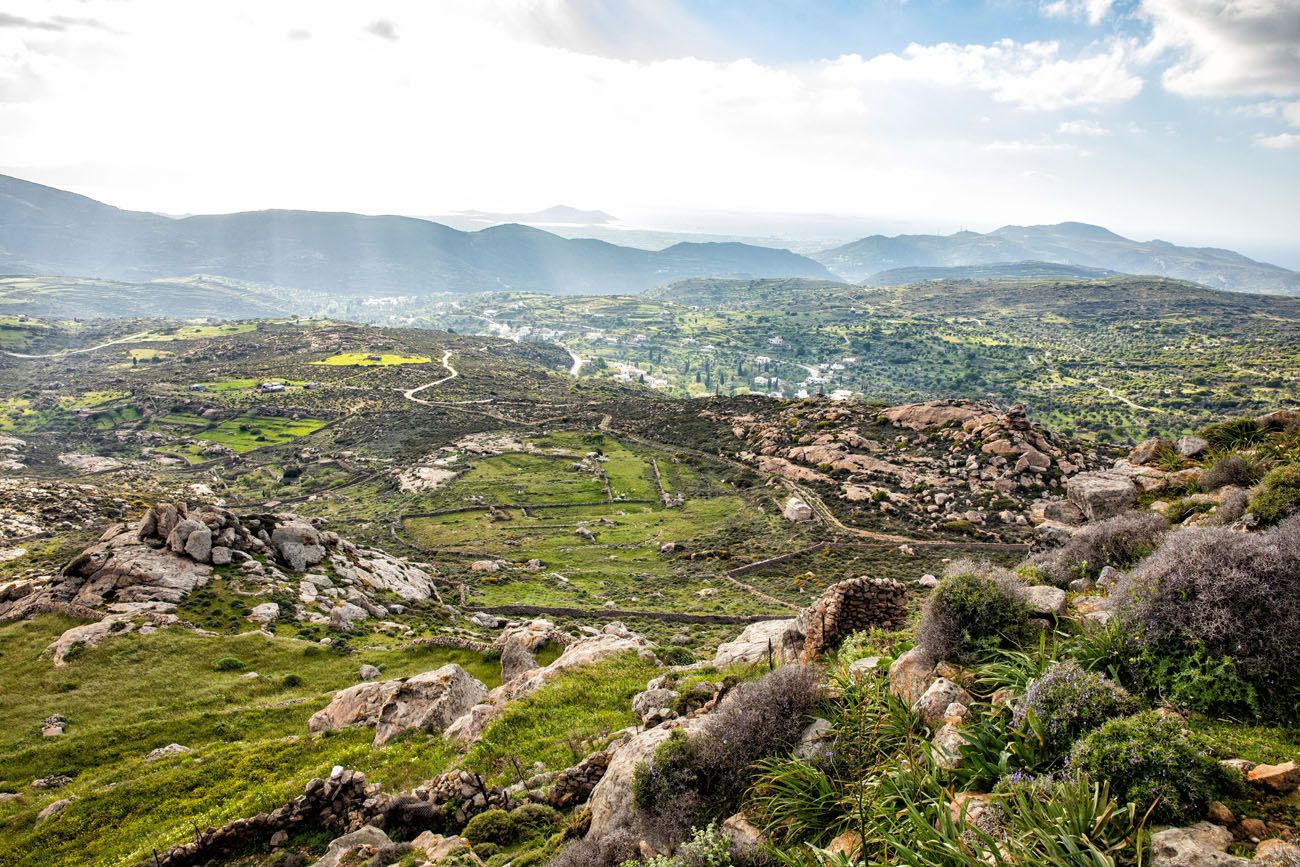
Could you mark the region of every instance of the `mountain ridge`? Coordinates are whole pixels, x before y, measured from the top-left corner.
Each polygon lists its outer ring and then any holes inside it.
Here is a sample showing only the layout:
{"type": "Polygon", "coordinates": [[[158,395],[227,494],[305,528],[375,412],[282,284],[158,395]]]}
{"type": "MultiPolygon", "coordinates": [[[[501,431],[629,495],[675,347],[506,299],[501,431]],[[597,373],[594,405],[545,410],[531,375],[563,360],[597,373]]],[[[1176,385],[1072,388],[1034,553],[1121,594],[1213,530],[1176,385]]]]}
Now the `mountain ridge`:
{"type": "Polygon", "coordinates": [[[1099,226],[1078,222],[1064,223],[1028,226],[1004,226],[985,234],[967,231],[946,235],[873,235],[815,254],[814,258],[844,278],[855,282],[867,280],[880,272],[904,268],[965,267],[1014,262],[1035,261],[1189,280],[1222,290],[1282,295],[1300,295],[1300,273],[1252,259],[1234,251],[1215,247],[1184,247],[1160,240],[1134,241],[1099,226]]]}
{"type": "Polygon", "coordinates": [[[642,250],[590,239],[568,239],[531,227],[510,223],[470,233],[415,217],[279,209],[173,218],[151,213],[126,211],[81,195],[7,176],[0,176],[0,271],[41,275],[76,275],[114,280],[139,281],[203,274],[352,296],[513,289],[557,294],[639,292],[658,284],[695,276],[831,276],[822,265],[786,250],[743,245],[642,250]]]}

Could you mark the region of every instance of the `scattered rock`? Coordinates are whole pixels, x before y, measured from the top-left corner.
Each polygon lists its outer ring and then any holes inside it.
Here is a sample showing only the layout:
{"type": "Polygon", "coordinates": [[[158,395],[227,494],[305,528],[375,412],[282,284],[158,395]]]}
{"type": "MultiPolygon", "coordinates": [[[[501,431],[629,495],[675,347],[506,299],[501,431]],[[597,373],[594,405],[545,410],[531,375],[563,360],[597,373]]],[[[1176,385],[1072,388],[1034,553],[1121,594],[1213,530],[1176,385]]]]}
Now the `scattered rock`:
{"type": "Polygon", "coordinates": [[[1033,612],[1038,615],[1059,617],[1065,613],[1067,596],[1066,591],[1055,587],[1044,585],[1037,585],[1026,588],[1023,594],[1024,601],[1028,604],[1033,612]]]}
{"type": "Polygon", "coordinates": [[[157,748],[149,752],[145,757],[144,761],[151,762],[174,755],[189,753],[194,751],[190,748],[177,743],[172,743],[165,746],[157,748]]]}
{"type": "Polygon", "coordinates": [[[277,603],[271,602],[266,602],[253,607],[248,617],[249,620],[260,623],[267,624],[275,622],[279,618],[280,612],[280,607],[277,603]]]}
{"type": "Polygon", "coordinates": [[[913,710],[917,711],[928,725],[934,726],[943,722],[947,715],[947,709],[953,702],[968,706],[975,701],[966,690],[944,677],[938,677],[913,704],[913,710]]]}
{"type": "Polygon", "coordinates": [[[310,867],[335,867],[361,861],[364,856],[371,856],[382,847],[391,845],[391,841],[383,831],[371,825],[367,825],[357,830],[337,838],[330,843],[324,856],[315,862],[310,867]]]}
{"type": "Polygon", "coordinates": [[[75,798],[67,798],[53,802],[40,811],[37,815],[37,822],[43,822],[59,814],[74,802],[75,798]]]}

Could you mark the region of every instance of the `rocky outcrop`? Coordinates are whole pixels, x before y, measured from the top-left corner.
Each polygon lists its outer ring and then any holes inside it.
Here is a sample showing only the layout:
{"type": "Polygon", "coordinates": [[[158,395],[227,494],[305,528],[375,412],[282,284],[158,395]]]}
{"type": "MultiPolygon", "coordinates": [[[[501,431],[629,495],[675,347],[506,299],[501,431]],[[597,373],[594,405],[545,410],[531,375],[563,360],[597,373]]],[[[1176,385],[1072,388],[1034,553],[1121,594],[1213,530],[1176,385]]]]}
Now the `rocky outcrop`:
{"type": "Polygon", "coordinates": [[[598,838],[616,829],[627,829],[637,833],[644,833],[640,814],[636,811],[633,801],[632,783],[637,766],[653,757],[655,750],[675,731],[680,729],[690,734],[704,717],[697,717],[645,730],[627,740],[614,750],[607,769],[602,779],[592,792],[589,803],[592,816],[587,838],[598,838]]]}
{"type": "Polygon", "coordinates": [[[357,726],[376,726],[374,746],[381,746],[397,734],[413,729],[442,733],[457,719],[486,697],[488,689],[454,662],[433,671],[402,679],[358,684],[338,692],[328,705],[309,719],[308,727],[311,732],[357,726]]]}
{"type": "Polygon", "coordinates": [[[748,664],[767,661],[770,657],[779,664],[783,659],[783,636],[795,623],[794,619],[759,621],[749,625],[734,639],[719,645],[714,655],[713,664],[717,669],[740,664],[748,664]]]}
{"type": "Polygon", "coordinates": [[[1117,471],[1100,471],[1076,475],[1067,482],[1067,496],[1081,511],[1088,521],[1097,521],[1112,517],[1134,509],[1137,503],[1137,487],[1129,476],[1117,471]]]}

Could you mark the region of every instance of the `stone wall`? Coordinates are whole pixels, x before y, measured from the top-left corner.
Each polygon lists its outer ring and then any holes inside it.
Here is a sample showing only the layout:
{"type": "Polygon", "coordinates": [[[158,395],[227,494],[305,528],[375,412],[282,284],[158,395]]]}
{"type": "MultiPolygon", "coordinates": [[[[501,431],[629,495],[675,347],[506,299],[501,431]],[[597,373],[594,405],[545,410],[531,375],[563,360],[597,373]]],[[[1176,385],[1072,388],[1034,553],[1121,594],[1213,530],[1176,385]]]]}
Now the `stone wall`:
{"type": "Polygon", "coordinates": [[[829,586],[812,605],[804,609],[783,637],[784,656],[807,662],[815,660],[837,647],[843,640],[854,632],[873,628],[890,629],[903,628],[907,619],[906,586],[892,579],[861,576],[829,586]]]}

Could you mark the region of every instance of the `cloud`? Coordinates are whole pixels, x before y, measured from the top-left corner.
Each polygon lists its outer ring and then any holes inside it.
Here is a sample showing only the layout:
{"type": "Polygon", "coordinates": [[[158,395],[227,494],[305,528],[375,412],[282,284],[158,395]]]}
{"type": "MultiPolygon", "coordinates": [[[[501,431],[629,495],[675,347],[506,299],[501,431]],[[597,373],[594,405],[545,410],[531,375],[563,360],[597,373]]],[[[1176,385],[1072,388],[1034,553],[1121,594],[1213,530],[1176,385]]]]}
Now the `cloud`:
{"type": "Polygon", "coordinates": [[[34,29],[54,31],[60,31],[66,29],[66,24],[49,20],[35,20],[16,15],[0,12],[0,28],[13,28],[34,29]]]}
{"type": "Polygon", "coordinates": [[[305,41],[311,39],[312,36],[311,31],[305,28],[296,27],[289,30],[287,34],[287,38],[292,41],[305,41]]]}
{"type": "Polygon", "coordinates": [[[1078,20],[1082,19],[1093,25],[1100,24],[1110,12],[1113,5],[1113,0],[1044,0],[1040,4],[1040,11],[1048,17],[1078,20]]]}
{"type": "Polygon", "coordinates": [[[1073,121],[1065,121],[1059,124],[1058,132],[1065,135],[1084,136],[1096,137],[1110,135],[1110,130],[1091,120],[1077,120],[1073,121]]]}
{"type": "Polygon", "coordinates": [[[960,45],[945,43],[929,46],[910,44],[902,54],[887,53],[864,60],[856,54],[836,61],[846,75],[878,83],[923,82],[946,87],[964,87],[986,92],[996,101],[1026,109],[1047,111],[1070,107],[1124,101],[1137,96],[1144,82],[1130,67],[1131,45],[1119,40],[1071,58],[1062,56],[1060,42],[1018,42],[1005,38],[990,45],[960,45]]]}
{"type": "Polygon", "coordinates": [[[1300,94],[1300,2],[1296,0],[1142,0],[1138,13],[1150,22],[1153,35],[1144,52],[1153,59],[1169,54],[1174,62],[1163,72],[1162,81],[1166,90],[1186,96],[1224,97],[1239,96],[1288,96],[1300,94]]]}
{"type": "Polygon", "coordinates": [[[1300,148],[1300,134],[1283,133],[1274,135],[1258,137],[1255,141],[1256,146],[1272,149],[1285,149],[1300,148]]]}
{"type": "Polygon", "coordinates": [[[366,26],[365,31],[374,36],[390,41],[397,41],[399,37],[395,23],[387,19],[377,19],[366,26]]]}

